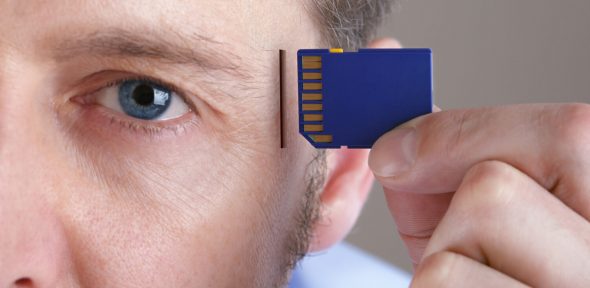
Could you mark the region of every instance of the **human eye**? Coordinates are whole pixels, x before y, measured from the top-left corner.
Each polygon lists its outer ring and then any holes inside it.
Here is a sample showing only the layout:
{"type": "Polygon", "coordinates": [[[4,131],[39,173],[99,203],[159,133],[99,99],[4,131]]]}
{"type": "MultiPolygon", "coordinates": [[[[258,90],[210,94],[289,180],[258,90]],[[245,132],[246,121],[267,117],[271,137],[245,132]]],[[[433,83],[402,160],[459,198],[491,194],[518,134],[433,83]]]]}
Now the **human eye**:
{"type": "Polygon", "coordinates": [[[123,79],[110,84],[110,85],[93,93],[95,103],[117,112],[128,116],[134,118],[145,120],[160,121],[169,120],[181,117],[190,111],[190,109],[184,100],[175,92],[169,88],[152,80],[144,79],[123,79]]]}

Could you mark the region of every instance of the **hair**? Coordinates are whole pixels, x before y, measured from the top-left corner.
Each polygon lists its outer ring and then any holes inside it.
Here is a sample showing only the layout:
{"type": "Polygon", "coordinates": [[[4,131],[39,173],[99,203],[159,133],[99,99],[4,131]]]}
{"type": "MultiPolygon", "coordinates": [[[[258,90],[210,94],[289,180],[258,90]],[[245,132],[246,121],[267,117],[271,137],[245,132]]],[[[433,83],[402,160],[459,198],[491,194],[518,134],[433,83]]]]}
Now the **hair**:
{"type": "MultiPolygon", "coordinates": [[[[296,224],[287,241],[287,246],[288,256],[283,266],[283,275],[288,277],[282,280],[285,282],[288,280],[291,271],[296,265],[306,254],[310,245],[310,241],[313,236],[313,227],[319,219],[321,207],[319,197],[322,190],[325,184],[327,171],[327,167],[326,154],[325,150],[318,150],[311,161],[307,166],[305,172],[305,180],[306,188],[305,193],[300,203],[300,207],[296,219],[296,224]]],[[[277,286],[282,288],[282,285],[277,286]]]]}
{"type": "Polygon", "coordinates": [[[316,9],[311,9],[310,13],[315,14],[314,18],[318,23],[319,27],[324,27],[322,31],[323,37],[329,45],[335,48],[343,48],[347,50],[355,50],[359,48],[364,47],[367,43],[375,34],[384,17],[390,12],[394,4],[395,0],[311,0],[316,9]]]}

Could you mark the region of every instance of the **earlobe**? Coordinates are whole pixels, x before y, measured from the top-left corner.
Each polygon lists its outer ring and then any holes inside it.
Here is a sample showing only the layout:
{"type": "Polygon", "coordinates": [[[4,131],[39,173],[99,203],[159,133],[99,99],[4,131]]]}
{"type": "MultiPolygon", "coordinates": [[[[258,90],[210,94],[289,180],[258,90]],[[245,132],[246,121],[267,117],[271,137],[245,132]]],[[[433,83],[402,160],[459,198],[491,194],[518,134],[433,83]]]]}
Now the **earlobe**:
{"type": "Polygon", "coordinates": [[[374,178],[368,166],[367,162],[369,150],[361,149],[337,149],[339,150],[328,150],[328,176],[325,187],[320,196],[321,207],[320,218],[314,227],[313,236],[310,245],[310,252],[320,251],[328,248],[343,239],[348,233],[355,223],[365,202],[372,185],[374,178]]]}
{"type": "MultiPolygon", "coordinates": [[[[368,166],[368,158],[369,150],[359,149],[338,149],[328,151],[328,175],[324,189],[320,197],[321,205],[320,220],[314,225],[313,238],[310,243],[310,252],[317,252],[328,248],[343,239],[354,225],[366,200],[374,179],[373,175],[368,166]]],[[[400,42],[391,38],[380,38],[370,42],[367,48],[401,48],[400,42]]]]}

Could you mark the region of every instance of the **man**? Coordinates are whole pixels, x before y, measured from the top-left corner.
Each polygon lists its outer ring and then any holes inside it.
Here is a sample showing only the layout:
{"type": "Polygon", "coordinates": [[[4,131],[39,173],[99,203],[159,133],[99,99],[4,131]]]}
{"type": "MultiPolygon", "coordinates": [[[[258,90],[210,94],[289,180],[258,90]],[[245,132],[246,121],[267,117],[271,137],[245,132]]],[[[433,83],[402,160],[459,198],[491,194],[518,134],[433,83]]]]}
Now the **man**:
{"type": "MultiPolygon", "coordinates": [[[[417,267],[415,287],[498,287],[547,286],[582,287],[588,285],[590,226],[587,184],[590,110],[586,105],[538,105],[442,112],[417,119],[384,135],[373,147],[367,168],[367,150],[316,151],[297,135],[295,52],[298,48],[337,46],[352,48],[364,45],[388,3],[384,1],[149,1],[7,1],[0,3],[0,245],[0,287],[279,287],[287,284],[290,272],[302,254],[328,249],[344,237],[357,219],[375,174],[387,192],[388,204],[417,267]],[[287,49],[285,123],[286,149],[279,149],[278,66],[277,49],[287,49]]],[[[373,49],[396,46],[390,39],[368,43],[373,49]]]]}

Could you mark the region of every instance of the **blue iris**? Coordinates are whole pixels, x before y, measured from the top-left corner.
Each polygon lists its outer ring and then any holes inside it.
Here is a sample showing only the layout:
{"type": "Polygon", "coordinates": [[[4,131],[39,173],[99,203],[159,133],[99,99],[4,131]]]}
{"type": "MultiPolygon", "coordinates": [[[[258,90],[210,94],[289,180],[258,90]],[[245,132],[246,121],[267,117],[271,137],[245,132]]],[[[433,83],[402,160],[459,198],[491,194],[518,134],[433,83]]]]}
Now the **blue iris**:
{"type": "Polygon", "coordinates": [[[120,104],[124,112],[130,116],[141,119],[152,120],[157,118],[163,114],[168,108],[170,105],[172,95],[170,90],[151,82],[142,80],[127,80],[120,84],[118,98],[120,104]]]}

